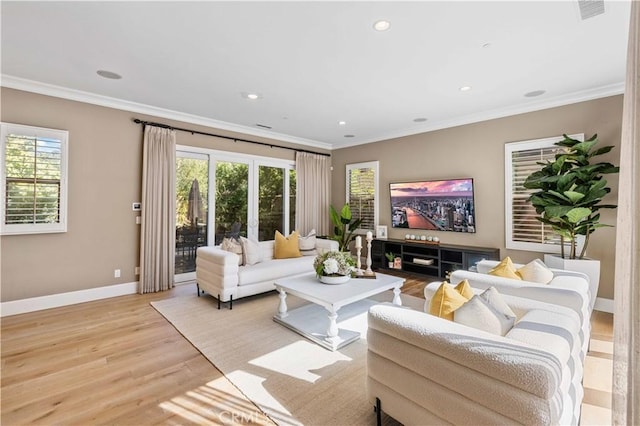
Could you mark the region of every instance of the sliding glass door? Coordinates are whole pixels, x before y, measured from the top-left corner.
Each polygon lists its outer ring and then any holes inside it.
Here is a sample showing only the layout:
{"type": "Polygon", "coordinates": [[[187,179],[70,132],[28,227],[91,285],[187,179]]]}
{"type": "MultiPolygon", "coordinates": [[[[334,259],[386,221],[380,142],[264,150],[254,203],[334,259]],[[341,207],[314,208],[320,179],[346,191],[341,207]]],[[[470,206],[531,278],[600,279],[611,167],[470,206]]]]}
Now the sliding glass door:
{"type": "Polygon", "coordinates": [[[295,196],[296,184],[294,162],[246,155],[237,155],[199,148],[179,146],[177,150],[176,177],[176,282],[195,280],[195,256],[197,247],[205,245],[219,245],[225,236],[243,236],[261,241],[273,239],[276,229],[286,235],[293,230],[295,218],[295,196]]]}

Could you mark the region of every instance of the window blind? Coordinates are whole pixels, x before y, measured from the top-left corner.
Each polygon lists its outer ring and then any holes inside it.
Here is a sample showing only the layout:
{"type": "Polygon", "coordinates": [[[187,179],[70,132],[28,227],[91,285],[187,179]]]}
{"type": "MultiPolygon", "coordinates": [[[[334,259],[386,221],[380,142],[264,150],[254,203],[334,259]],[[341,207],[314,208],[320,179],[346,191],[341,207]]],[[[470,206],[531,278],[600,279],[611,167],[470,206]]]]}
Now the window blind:
{"type": "MultiPolygon", "coordinates": [[[[505,144],[505,224],[506,248],[511,249],[556,253],[560,253],[560,237],[552,231],[551,227],[537,220],[538,215],[532,205],[527,200],[534,190],[524,189],[523,184],[528,176],[543,167],[537,162],[544,163],[555,160],[555,155],[560,152],[563,148],[554,144],[564,139],[562,136],[511,143],[505,144]]],[[[584,134],[568,135],[575,139],[584,140],[584,134]]]]}
{"type": "Polygon", "coordinates": [[[367,230],[373,231],[378,224],[378,176],[379,164],[377,161],[351,164],[346,164],[346,202],[349,204],[353,217],[363,219],[359,229],[362,231],[367,230]]]}
{"type": "Polygon", "coordinates": [[[20,234],[66,232],[68,135],[67,131],[8,123],[0,123],[2,148],[0,149],[1,169],[0,197],[2,201],[0,212],[0,230],[3,235],[20,234]]]}
{"type": "Polygon", "coordinates": [[[554,159],[558,151],[557,147],[548,147],[512,152],[512,188],[511,192],[512,214],[512,241],[546,244],[559,244],[560,240],[558,235],[554,234],[550,226],[544,224],[537,220],[538,215],[531,203],[526,201],[533,191],[523,187],[524,182],[529,175],[542,167],[536,163],[554,159]]]}

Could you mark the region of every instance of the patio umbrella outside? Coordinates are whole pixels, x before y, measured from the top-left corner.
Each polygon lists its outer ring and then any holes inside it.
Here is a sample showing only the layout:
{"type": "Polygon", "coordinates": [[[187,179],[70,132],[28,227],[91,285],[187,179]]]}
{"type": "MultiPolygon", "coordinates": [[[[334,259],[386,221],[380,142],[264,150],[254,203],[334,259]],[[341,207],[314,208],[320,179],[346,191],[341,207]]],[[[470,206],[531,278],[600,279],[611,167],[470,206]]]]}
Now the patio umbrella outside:
{"type": "Polygon", "coordinates": [[[203,215],[202,210],[202,199],[199,188],[199,183],[197,179],[194,179],[191,186],[188,199],[187,218],[193,227],[197,225],[198,218],[202,219],[203,215]]]}

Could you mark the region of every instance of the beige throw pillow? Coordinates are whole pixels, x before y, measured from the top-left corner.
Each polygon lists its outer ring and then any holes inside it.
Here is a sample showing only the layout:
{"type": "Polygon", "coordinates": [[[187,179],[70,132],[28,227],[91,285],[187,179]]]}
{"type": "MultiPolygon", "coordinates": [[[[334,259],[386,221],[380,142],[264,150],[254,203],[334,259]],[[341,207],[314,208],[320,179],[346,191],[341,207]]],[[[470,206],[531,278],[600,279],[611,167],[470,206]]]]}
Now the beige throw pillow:
{"type": "Polygon", "coordinates": [[[511,318],[499,312],[479,296],[476,295],[453,312],[453,321],[461,324],[494,334],[503,336],[514,326],[515,318],[511,318]]]}
{"type": "Polygon", "coordinates": [[[257,241],[254,241],[244,237],[240,237],[244,258],[244,265],[253,265],[258,263],[262,261],[263,259],[262,251],[257,241]]]}
{"type": "Polygon", "coordinates": [[[315,247],[316,245],[316,233],[315,229],[312,229],[307,236],[300,236],[298,240],[300,253],[304,256],[313,256],[317,255],[317,251],[315,247]]]}
{"type": "Polygon", "coordinates": [[[516,315],[512,310],[507,304],[503,297],[493,285],[479,296],[499,312],[508,317],[515,319],[516,315]]]}
{"type": "Polygon", "coordinates": [[[242,266],[244,263],[243,251],[241,242],[235,239],[231,238],[224,238],[221,244],[220,249],[237,254],[239,256],[238,265],[242,266]]]}
{"type": "Polygon", "coordinates": [[[524,280],[544,284],[548,284],[552,280],[554,276],[552,271],[539,259],[535,259],[522,267],[515,272],[524,280]]]}

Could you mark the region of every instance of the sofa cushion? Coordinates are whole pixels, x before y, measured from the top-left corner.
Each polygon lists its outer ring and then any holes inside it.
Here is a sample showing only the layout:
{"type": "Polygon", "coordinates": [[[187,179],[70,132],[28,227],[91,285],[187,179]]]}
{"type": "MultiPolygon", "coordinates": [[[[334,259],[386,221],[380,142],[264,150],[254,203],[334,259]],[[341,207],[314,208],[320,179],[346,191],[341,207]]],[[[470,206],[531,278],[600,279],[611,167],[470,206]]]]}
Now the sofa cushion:
{"type": "Polygon", "coordinates": [[[438,317],[452,321],[454,311],[462,306],[468,299],[460,293],[463,289],[464,285],[455,288],[450,284],[444,280],[431,299],[429,307],[429,313],[438,317]]]}
{"type": "Polygon", "coordinates": [[[262,261],[263,257],[261,248],[258,242],[249,239],[244,237],[240,237],[240,242],[241,242],[245,265],[253,265],[262,261]]]}
{"type": "Polygon", "coordinates": [[[313,262],[314,258],[310,256],[302,256],[298,258],[280,259],[265,260],[257,264],[248,266],[240,267],[238,274],[238,285],[243,285],[252,284],[260,282],[272,280],[274,281],[280,278],[289,277],[300,274],[313,272],[313,262]]]}
{"type": "Polygon", "coordinates": [[[220,246],[221,249],[230,252],[237,254],[239,256],[238,265],[240,266],[244,264],[244,260],[242,246],[239,240],[232,238],[228,238],[224,237],[222,242],[220,246]]]}
{"type": "Polygon", "coordinates": [[[515,320],[515,316],[510,317],[500,312],[481,297],[476,295],[453,312],[454,322],[458,323],[494,334],[503,336],[513,327],[515,320]]]}
{"type": "Polygon", "coordinates": [[[517,273],[514,265],[511,259],[507,256],[497,265],[487,273],[491,275],[520,280],[522,279],[517,273]]]}
{"type": "Polygon", "coordinates": [[[296,231],[292,232],[288,237],[284,237],[280,232],[276,230],[275,233],[274,258],[277,259],[283,259],[301,257],[302,255],[299,249],[299,233],[296,231]]]}
{"type": "Polygon", "coordinates": [[[545,284],[549,283],[554,277],[553,272],[539,259],[535,259],[524,266],[516,270],[516,272],[522,279],[522,280],[545,284]]]}
{"type": "Polygon", "coordinates": [[[569,360],[579,339],[580,327],[573,319],[565,315],[559,313],[541,309],[533,309],[525,314],[506,335],[505,337],[532,345],[540,348],[554,355],[561,365],[570,365],[569,360]]]}

